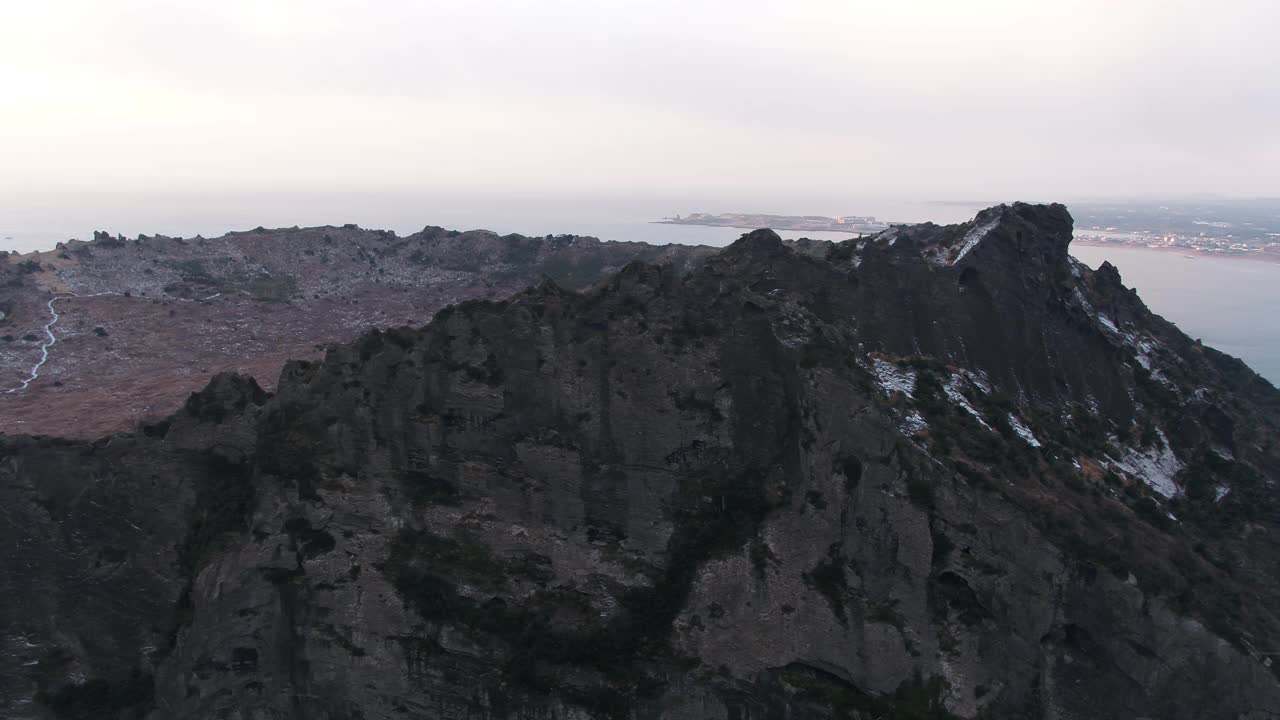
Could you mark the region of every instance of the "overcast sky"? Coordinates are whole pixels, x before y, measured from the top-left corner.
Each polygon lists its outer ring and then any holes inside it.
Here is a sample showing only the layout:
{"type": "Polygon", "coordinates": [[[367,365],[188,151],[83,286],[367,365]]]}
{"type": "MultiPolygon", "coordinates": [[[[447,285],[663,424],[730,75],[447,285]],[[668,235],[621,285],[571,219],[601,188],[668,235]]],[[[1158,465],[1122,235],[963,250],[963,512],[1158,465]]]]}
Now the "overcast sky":
{"type": "Polygon", "coordinates": [[[351,1],[0,0],[0,193],[35,195],[77,191],[412,191],[770,195],[868,193],[954,199],[1196,193],[1280,196],[1280,2],[1147,0],[897,0],[808,2],[619,0],[351,1]]]}

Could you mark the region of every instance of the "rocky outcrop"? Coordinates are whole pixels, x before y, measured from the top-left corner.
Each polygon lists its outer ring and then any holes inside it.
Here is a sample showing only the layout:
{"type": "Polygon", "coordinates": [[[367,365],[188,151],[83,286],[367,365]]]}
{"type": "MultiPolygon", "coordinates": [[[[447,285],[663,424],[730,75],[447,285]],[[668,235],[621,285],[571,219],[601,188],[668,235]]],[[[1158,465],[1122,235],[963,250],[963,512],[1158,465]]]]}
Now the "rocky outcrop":
{"type": "Polygon", "coordinates": [[[38,587],[32,608],[6,608],[2,701],[9,717],[297,718],[774,717],[1270,718],[1280,706],[1280,679],[1268,655],[1279,642],[1277,391],[1235,360],[1197,344],[1148,311],[1109,266],[1092,272],[1067,255],[1072,220],[1061,205],[992,207],[966,225],[900,227],[862,241],[792,248],[768,231],[756,231],[687,273],[637,261],[582,294],[547,282],[499,302],[471,301],[444,310],[425,328],[374,332],[315,361],[288,364],[272,397],[245,378],[220,376],[168,422],[95,443],[9,438],[0,451],[5,540],[20,548],[0,575],[10,596],[38,587]]]}

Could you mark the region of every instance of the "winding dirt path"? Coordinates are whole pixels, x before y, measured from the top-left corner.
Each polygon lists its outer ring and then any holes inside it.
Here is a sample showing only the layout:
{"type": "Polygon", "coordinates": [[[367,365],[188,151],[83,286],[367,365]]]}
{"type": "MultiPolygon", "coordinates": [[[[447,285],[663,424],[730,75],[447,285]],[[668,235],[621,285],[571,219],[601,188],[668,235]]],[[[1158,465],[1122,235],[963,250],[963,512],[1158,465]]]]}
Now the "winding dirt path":
{"type": "Polygon", "coordinates": [[[26,390],[39,376],[39,370],[48,361],[50,348],[57,343],[57,339],[52,329],[61,317],[53,305],[57,300],[81,297],[93,297],[119,294],[114,292],[102,292],[91,295],[81,296],[74,293],[55,295],[46,303],[52,317],[43,329],[48,339],[40,345],[41,358],[32,368],[28,377],[17,387],[8,390],[3,394],[10,394],[26,390]]]}

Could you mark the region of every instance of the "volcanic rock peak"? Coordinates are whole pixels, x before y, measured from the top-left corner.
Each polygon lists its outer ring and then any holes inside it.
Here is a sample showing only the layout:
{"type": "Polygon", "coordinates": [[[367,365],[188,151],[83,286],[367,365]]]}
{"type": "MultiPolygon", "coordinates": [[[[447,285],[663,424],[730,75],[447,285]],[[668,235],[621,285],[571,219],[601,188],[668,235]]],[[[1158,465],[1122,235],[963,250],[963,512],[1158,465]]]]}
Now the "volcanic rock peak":
{"type": "Polygon", "coordinates": [[[13,627],[0,697],[9,709],[42,705],[75,717],[138,710],[159,717],[625,717],[1261,717],[1280,704],[1280,682],[1261,653],[1280,642],[1277,392],[1237,362],[1193,342],[1149,311],[1107,271],[1093,271],[1069,260],[1070,218],[1062,206],[1015,205],[987,210],[965,226],[904,226],[863,241],[791,244],[758,230],[686,273],[637,262],[580,294],[546,283],[501,301],[471,301],[441,312],[424,328],[371,333],[316,362],[288,364],[273,398],[245,378],[219,377],[166,426],[97,446],[19,439],[0,444],[1,539],[25,551],[0,570],[0,591],[27,590],[36,608],[0,608],[0,626],[13,627]]]}

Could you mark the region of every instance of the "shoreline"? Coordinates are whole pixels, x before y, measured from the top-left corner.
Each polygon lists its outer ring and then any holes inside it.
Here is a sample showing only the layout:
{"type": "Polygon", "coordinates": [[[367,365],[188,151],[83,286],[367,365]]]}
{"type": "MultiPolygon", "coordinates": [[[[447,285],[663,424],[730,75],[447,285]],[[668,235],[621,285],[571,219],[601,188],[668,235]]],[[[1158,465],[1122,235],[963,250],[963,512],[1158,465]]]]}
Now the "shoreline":
{"type": "MultiPolygon", "coordinates": [[[[1280,264],[1280,253],[1249,252],[1241,253],[1216,253],[1193,248],[1164,247],[1118,242],[1103,242],[1073,238],[1071,242],[1071,246],[1130,249],[1134,250],[1181,254],[1189,259],[1210,259],[1243,260],[1276,264],[1280,264]]],[[[815,232],[848,234],[852,240],[860,236],[874,235],[884,230],[846,230],[780,227],[771,227],[776,231],[801,233],[808,232],[815,232]]],[[[676,222],[666,220],[648,221],[649,224],[681,226],[737,229],[750,231],[760,229],[758,226],[736,225],[727,224],[717,225],[702,223],[676,222]]],[[[900,223],[908,225],[915,223],[900,223]]]]}
{"type": "MultiPolygon", "coordinates": [[[[812,228],[801,228],[781,226],[768,226],[768,228],[776,231],[795,232],[829,232],[853,235],[866,235],[875,234],[884,230],[856,230],[812,228]]],[[[657,221],[646,221],[650,224],[657,224],[688,227],[704,227],[749,230],[747,231],[762,229],[761,226],[755,226],[728,224],[716,224],[668,221],[669,220],[659,220],[657,221]]]]}
{"type": "Polygon", "coordinates": [[[1280,253],[1249,252],[1243,253],[1214,253],[1192,248],[1166,247],[1156,247],[1145,245],[1137,245],[1115,242],[1101,242],[1078,239],[1073,239],[1070,245],[1116,249],[1114,248],[1165,253],[1176,253],[1193,260],[1206,259],[1241,260],[1274,264],[1280,264],[1280,253]]]}
{"type": "MultiPolygon", "coordinates": [[[[1071,246],[1130,249],[1134,250],[1180,254],[1190,259],[1211,259],[1242,260],[1280,265],[1280,253],[1249,252],[1241,253],[1217,253],[1191,248],[1169,247],[1159,247],[1121,242],[1102,242],[1080,238],[1072,238],[1071,246]]],[[[847,234],[851,240],[860,236],[870,236],[882,231],[860,230],[775,227],[774,230],[792,233],[817,232],[847,234]]],[[[699,227],[733,229],[748,231],[760,228],[756,226],[738,225],[716,225],[658,220],[645,222],[651,225],[664,225],[686,227],[699,227]]],[[[31,259],[37,255],[51,255],[57,252],[57,247],[43,249],[34,249],[9,255],[10,259],[20,262],[31,259]]],[[[646,239],[639,241],[656,246],[671,244],[666,242],[656,242],[646,239]]]]}

